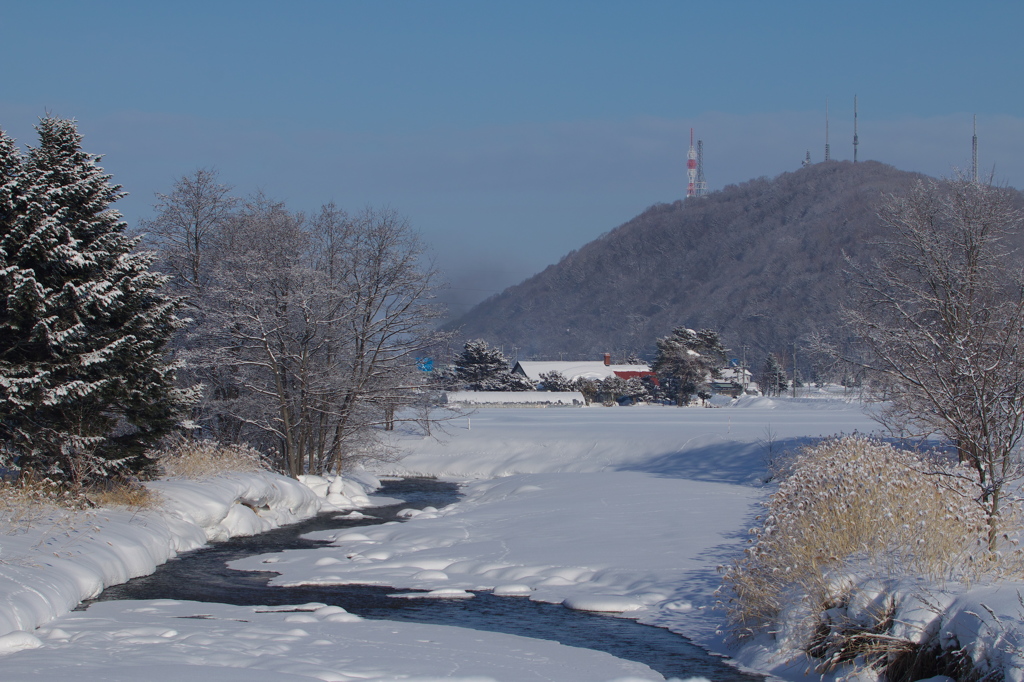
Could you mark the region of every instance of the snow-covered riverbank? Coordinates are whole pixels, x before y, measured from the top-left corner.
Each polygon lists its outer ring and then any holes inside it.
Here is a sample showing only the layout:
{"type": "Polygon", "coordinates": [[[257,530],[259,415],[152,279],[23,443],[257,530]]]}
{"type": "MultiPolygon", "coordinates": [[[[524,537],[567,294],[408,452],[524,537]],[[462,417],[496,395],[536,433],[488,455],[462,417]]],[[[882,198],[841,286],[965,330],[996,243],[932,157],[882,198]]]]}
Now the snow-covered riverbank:
{"type": "MultiPolygon", "coordinates": [[[[0,636],[16,631],[29,631],[69,611],[83,600],[96,596],[104,587],[153,572],[155,567],[182,552],[237,535],[251,535],[307,518],[320,510],[321,501],[310,488],[290,479],[267,473],[242,473],[199,481],[183,480],[156,481],[147,485],[163,499],[159,507],[135,512],[107,508],[81,513],[55,512],[29,523],[12,525],[0,539],[0,636]]],[[[0,638],[0,651],[10,650],[12,640],[0,638]]],[[[31,642],[26,637],[15,637],[19,642],[31,642]]]]}
{"type": "MultiPolygon", "coordinates": [[[[280,571],[279,583],[367,583],[432,590],[435,597],[470,597],[466,590],[487,590],[589,610],[610,611],[675,630],[714,650],[733,655],[719,631],[723,615],[713,610],[719,567],[741,553],[759,501],[765,498],[765,458],[815,437],[872,430],[873,424],[857,405],[817,400],[756,401],[726,409],[626,408],[482,410],[449,424],[440,441],[411,432],[397,434],[396,444],[407,456],[376,473],[434,475],[467,480],[464,500],[443,509],[409,513],[409,522],[331,533],[335,547],[279,553],[235,561],[234,568],[280,571]]],[[[260,613],[258,608],[167,602],[108,602],[56,619],[38,631],[8,636],[7,651],[34,646],[4,658],[5,679],[42,679],[61,676],[73,666],[79,681],[130,679],[146,666],[148,679],[405,680],[659,680],[654,670],[597,652],[517,637],[447,627],[364,621],[337,608],[311,604],[302,611],[260,613]]],[[[167,555],[233,529],[258,530],[252,523],[278,523],[312,512],[297,501],[308,497],[290,482],[277,493],[245,493],[246,504],[235,504],[244,485],[214,494],[211,504],[174,493],[172,483],[157,484],[171,503],[164,515],[98,512],[87,527],[30,537],[10,536],[1,539],[0,569],[42,567],[48,576],[53,552],[77,552],[59,560],[121,553],[148,556],[154,549],[111,549],[143,529],[155,539],[146,541],[167,555]],[[12,559],[10,540],[37,547],[31,560],[12,559]],[[176,523],[193,529],[177,533],[189,542],[172,543],[176,523]]],[[[1015,645],[1013,585],[986,592],[1004,624],[978,629],[975,645],[993,650],[1015,645]]],[[[788,665],[773,650],[753,648],[740,652],[744,661],[796,680],[804,676],[806,661],[788,665]]],[[[35,599],[47,602],[49,592],[5,577],[0,606],[35,599]]],[[[979,608],[977,599],[963,598],[951,617],[979,608]]],[[[965,638],[972,619],[962,614],[952,630],[965,638]]],[[[11,627],[31,630],[34,621],[20,617],[11,627]]],[[[60,614],[38,610],[35,625],[60,614]]],[[[78,592],[87,596],[99,584],[92,578],[78,592]]],[[[147,560],[121,562],[144,571],[147,560]]]]}

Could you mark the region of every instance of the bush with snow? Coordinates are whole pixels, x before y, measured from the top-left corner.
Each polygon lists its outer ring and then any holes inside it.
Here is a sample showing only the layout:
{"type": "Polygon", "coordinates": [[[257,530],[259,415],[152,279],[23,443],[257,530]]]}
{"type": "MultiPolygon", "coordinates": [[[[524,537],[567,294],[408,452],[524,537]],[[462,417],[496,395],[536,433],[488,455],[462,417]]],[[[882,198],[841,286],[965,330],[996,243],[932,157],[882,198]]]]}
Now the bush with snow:
{"type": "Polygon", "coordinates": [[[983,508],[975,502],[977,486],[971,470],[863,438],[850,437],[826,441],[800,451],[786,468],[777,491],[771,496],[745,556],[725,572],[722,590],[731,631],[739,640],[770,632],[779,647],[802,650],[831,664],[859,657],[863,660],[888,659],[899,647],[920,645],[920,637],[892,636],[896,591],[909,600],[908,583],[934,587],[1023,574],[1024,558],[1014,536],[1020,522],[1015,508],[1007,507],[1002,518],[1002,552],[990,552],[987,545],[987,519],[983,508]],[[856,618],[851,620],[850,602],[871,581],[884,581],[856,618]]]}

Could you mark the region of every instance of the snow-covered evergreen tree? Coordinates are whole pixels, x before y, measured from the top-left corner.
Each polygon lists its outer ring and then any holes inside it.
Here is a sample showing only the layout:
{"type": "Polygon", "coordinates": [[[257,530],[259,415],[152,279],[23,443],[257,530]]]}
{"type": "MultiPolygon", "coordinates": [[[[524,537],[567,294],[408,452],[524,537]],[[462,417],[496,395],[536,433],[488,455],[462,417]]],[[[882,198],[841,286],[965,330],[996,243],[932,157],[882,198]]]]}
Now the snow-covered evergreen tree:
{"type": "Polygon", "coordinates": [[[601,380],[599,384],[599,389],[602,400],[605,404],[613,404],[618,402],[620,398],[628,394],[627,382],[618,376],[613,374],[601,380]]]}
{"type": "Polygon", "coordinates": [[[550,372],[539,374],[542,384],[542,390],[556,392],[566,392],[576,390],[573,386],[573,382],[556,369],[550,372]]]}
{"type": "Polygon", "coordinates": [[[646,383],[640,377],[632,377],[626,381],[626,390],[625,395],[629,398],[632,403],[649,402],[653,399],[646,383]]]}
{"type": "Polygon", "coordinates": [[[600,382],[594,379],[583,377],[577,377],[572,383],[572,389],[583,394],[588,405],[598,398],[600,390],[600,382]]]}
{"type": "Polygon", "coordinates": [[[534,390],[534,386],[527,378],[509,371],[507,360],[499,348],[490,348],[484,340],[479,339],[465,343],[464,350],[455,361],[455,375],[459,384],[467,390],[486,391],[527,391],[534,390]]]}
{"type": "Polygon", "coordinates": [[[726,351],[717,332],[707,329],[696,331],[682,327],[674,329],[672,335],[657,340],[657,357],[652,367],[658,374],[664,391],[680,406],[686,405],[694,394],[711,380],[719,376],[719,371],[726,363],[726,351]]]}
{"type": "Polygon", "coordinates": [[[0,203],[3,216],[0,226],[0,435],[7,454],[20,468],[80,483],[110,474],[114,469],[139,470],[146,462],[144,450],[177,426],[191,395],[174,387],[173,368],[165,361],[164,346],[180,323],[175,314],[181,302],[159,293],[165,278],[148,270],[153,256],[135,251],[137,241],[125,236],[126,225],[111,204],[125,195],[97,163],[101,158],[85,153],[74,121],[47,116],[38,125],[39,144],[22,160],[9,140],[0,141],[0,203]]]}

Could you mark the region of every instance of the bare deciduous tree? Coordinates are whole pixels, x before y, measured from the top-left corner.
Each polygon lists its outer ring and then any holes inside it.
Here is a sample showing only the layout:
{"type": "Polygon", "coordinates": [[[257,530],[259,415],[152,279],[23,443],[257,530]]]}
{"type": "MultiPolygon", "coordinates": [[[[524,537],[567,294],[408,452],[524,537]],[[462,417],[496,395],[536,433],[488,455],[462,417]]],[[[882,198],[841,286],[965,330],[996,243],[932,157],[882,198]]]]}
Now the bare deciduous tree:
{"type": "Polygon", "coordinates": [[[378,434],[404,419],[422,424],[429,415],[428,407],[403,412],[402,407],[424,403],[427,374],[417,369],[417,357],[426,355],[439,336],[432,328],[438,313],[430,304],[438,275],[424,260],[424,247],[406,221],[392,211],[369,209],[353,217],[329,204],[311,218],[288,211],[284,205],[258,193],[240,204],[212,170],[199,170],[177,181],[171,194],[158,194],[157,217],[145,224],[149,240],[160,252],[162,265],[189,298],[192,325],[175,341],[194,378],[204,384],[205,396],[194,417],[212,438],[228,443],[244,443],[275,452],[281,469],[291,475],[339,470],[363,458],[385,452],[378,434]]]}
{"type": "Polygon", "coordinates": [[[157,194],[157,202],[154,207],[158,214],[154,220],[141,222],[141,229],[146,232],[148,241],[158,249],[162,258],[161,265],[174,277],[173,284],[192,294],[199,292],[207,283],[210,267],[211,254],[226,223],[231,219],[238,200],[230,195],[231,187],[218,182],[218,173],[211,169],[198,169],[191,174],[177,180],[170,194],[157,194]]]}
{"type": "Polygon", "coordinates": [[[422,415],[402,415],[400,408],[415,403],[427,380],[417,367],[416,358],[435,341],[431,324],[437,313],[429,304],[436,274],[421,262],[423,247],[406,222],[392,212],[368,210],[353,218],[329,204],[313,220],[287,211],[284,206],[258,195],[244,205],[223,234],[221,256],[205,305],[200,353],[193,354],[194,361],[221,377],[230,376],[235,391],[218,401],[216,414],[225,415],[239,425],[239,439],[277,450],[282,468],[291,475],[337,470],[382,452],[377,430],[393,428],[396,420],[422,421],[422,415]]]}
{"type": "Polygon", "coordinates": [[[1021,475],[1019,447],[1024,431],[1024,285],[1019,259],[1006,244],[1006,237],[1024,226],[1018,193],[963,178],[943,183],[921,182],[904,196],[890,198],[879,215],[892,232],[883,256],[868,267],[853,266],[860,294],[857,305],[845,311],[845,317],[868,350],[867,359],[859,362],[884,383],[889,405],[878,418],[896,430],[922,436],[940,434],[956,445],[960,460],[974,471],[979,488],[979,500],[989,519],[989,547],[995,550],[1001,512],[1010,483],[1021,475]]]}

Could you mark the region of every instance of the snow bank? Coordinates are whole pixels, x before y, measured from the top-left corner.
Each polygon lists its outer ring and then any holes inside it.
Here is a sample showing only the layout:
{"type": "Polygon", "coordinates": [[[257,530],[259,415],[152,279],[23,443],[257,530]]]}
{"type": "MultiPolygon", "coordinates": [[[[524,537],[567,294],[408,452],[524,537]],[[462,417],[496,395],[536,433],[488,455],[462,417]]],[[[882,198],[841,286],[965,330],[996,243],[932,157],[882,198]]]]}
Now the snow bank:
{"type": "Polygon", "coordinates": [[[665,679],[646,665],[613,657],[609,654],[526,637],[446,626],[363,619],[336,606],[313,603],[294,607],[247,607],[167,600],[100,602],[83,612],[75,612],[32,635],[23,632],[9,644],[20,651],[3,659],[2,679],[6,682],[71,679],[77,682],[179,682],[183,680],[230,682],[396,682],[522,682],[641,682],[665,679]]]}
{"type": "Polygon", "coordinates": [[[202,480],[162,480],[146,484],[163,498],[156,509],[133,512],[116,509],[102,509],[79,513],[55,512],[52,517],[25,528],[11,528],[0,539],[0,634],[9,636],[0,641],[0,650],[25,647],[28,641],[16,632],[31,630],[69,611],[82,601],[96,596],[105,587],[153,572],[154,568],[179,553],[234,536],[254,534],[309,517],[320,509],[321,501],[309,488],[294,480],[271,473],[241,473],[202,480]]]}
{"type": "Polygon", "coordinates": [[[302,475],[297,478],[316,495],[322,499],[324,509],[331,510],[340,510],[373,506],[373,502],[368,497],[367,492],[380,488],[381,484],[379,479],[367,472],[351,472],[343,476],[334,474],[324,477],[313,475],[302,475]]]}
{"type": "MultiPolygon", "coordinates": [[[[972,587],[950,583],[939,585],[912,579],[868,579],[851,586],[847,601],[821,614],[823,626],[846,636],[856,630],[890,638],[894,646],[904,641],[932,651],[941,650],[949,653],[951,661],[962,659],[978,678],[1021,682],[1024,678],[1024,583],[1009,581],[972,587]],[[889,627],[878,634],[879,620],[889,621],[889,627]]],[[[804,609],[791,608],[794,618],[782,624],[775,637],[761,635],[730,654],[743,665],[786,679],[800,679],[802,672],[824,664],[821,659],[809,659],[800,647],[805,644],[786,636],[796,628],[793,620],[811,615],[804,609]]],[[[829,672],[823,679],[874,680],[878,675],[870,670],[855,671],[847,664],[829,672]]],[[[936,680],[951,679],[939,676],[936,680]]]]}

